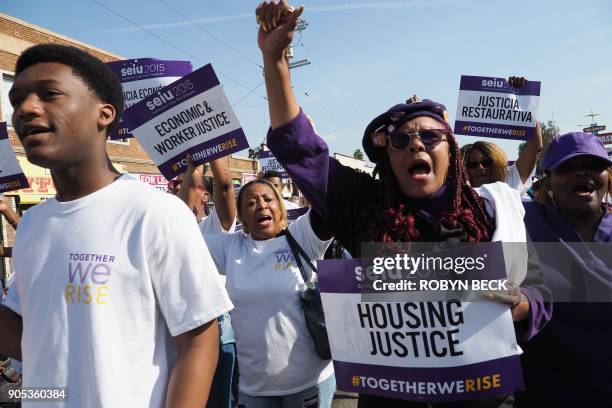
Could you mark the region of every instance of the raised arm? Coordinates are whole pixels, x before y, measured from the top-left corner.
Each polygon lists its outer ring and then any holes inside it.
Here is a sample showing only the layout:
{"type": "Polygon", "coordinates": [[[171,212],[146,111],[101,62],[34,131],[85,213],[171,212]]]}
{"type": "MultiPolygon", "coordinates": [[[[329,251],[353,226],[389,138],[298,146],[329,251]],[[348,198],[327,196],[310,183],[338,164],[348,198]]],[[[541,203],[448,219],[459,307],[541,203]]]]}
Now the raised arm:
{"type": "MultiPolygon", "coordinates": [[[[367,175],[341,165],[335,160],[329,157],[329,149],[326,143],[316,132],[309,118],[300,110],[291,87],[288,65],[284,57],[284,51],[291,41],[296,24],[302,9],[294,10],[283,0],[279,4],[263,3],[257,8],[256,14],[260,27],[258,39],[264,62],[264,68],[271,122],[271,128],[267,137],[267,145],[289,174],[311,205],[313,215],[311,220],[315,229],[323,225],[332,234],[354,255],[360,251],[360,241],[356,235],[357,223],[365,209],[370,208],[367,199],[378,196],[374,179],[367,175]]],[[[319,235],[322,229],[316,229],[315,233],[321,238],[327,234],[319,235]]]]}
{"type": "Polygon", "coordinates": [[[211,169],[215,182],[215,208],[222,226],[227,231],[232,227],[237,213],[235,193],[231,177],[228,170],[229,164],[229,155],[227,161],[228,165],[224,167],[222,163],[226,158],[223,158],[211,161],[211,169]]]}
{"type": "Polygon", "coordinates": [[[14,211],[12,209],[8,204],[3,197],[0,197],[0,212],[6,219],[9,224],[16,230],[20,221],[19,215],[14,211]]]}
{"type": "Polygon", "coordinates": [[[190,155],[188,155],[186,159],[188,164],[186,170],[183,174],[182,183],[177,196],[184,201],[197,218],[197,210],[201,197],[197,190],[198,185],[202,183],[204,172],[204,164],[196,166],[194,165],[190,155]]]}
{"type": "Polygon", "coordinates": [[[300,109],[292,89],[291,84],[288,62],[285,56],[285,51],[290,44],[292,40],[298,19],[304,8],[293,9],[285,0],[281,0],[278,4],[265,2],[259,5],[256,10],[256,19],[259,24],[258,43],[262,53],[264,64],[264,71],[270,115],[270,122],[273,129],[288,123],[298,115],[300,109]]]}
{"type": "MultiPolygon", "coordinates": [[[[9,224],[16,230],[20,221],[20,217],[8,204],[3,197],[0,197],[0,212],[6,219],[9,224]]],[[[0,257],[12,257],[12,247],[0,246],[0,257]]],[[[1,238],[0,243],[1,245],[1,238]]]]}
{"type": "MultiPolygon", "coordinates": [[[[543,145],[540,122],[536,122],[535,137],[532,139],[527,141],[526,146],[519,156],[516,162],[516,166],[523,184],[525,184],[528,180],[536,166],[537,160],[542,149],[543,145]]],[[[510,85],[516,88],[523,86],[527,79],[523,77],[510,77],[508,81],[510,85]]]]}
{"type": "Polygon", "coordinates": [[[527,141],[525,148],[520,154],[516,162],[516,166],[523,184],[525,184],[533,172],[536,166],[539,155],[543,147],[543,143],[540,123],[538,120],[535,130],[535,137],[532,139],[527,141]]]}

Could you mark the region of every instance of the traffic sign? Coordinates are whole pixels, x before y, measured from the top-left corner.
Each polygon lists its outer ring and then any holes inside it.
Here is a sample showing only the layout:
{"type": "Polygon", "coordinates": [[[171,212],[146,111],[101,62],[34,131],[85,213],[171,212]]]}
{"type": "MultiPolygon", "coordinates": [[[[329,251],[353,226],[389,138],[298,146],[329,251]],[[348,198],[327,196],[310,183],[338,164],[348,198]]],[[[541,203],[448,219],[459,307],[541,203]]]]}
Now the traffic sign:
{"type": "Polygon", "coordinates": [[[606,129],[606,126],[604,125],[600,125],[598,126],[591,126],[583,129],[584,132],[591,133],[601,131],[606,129]]]}

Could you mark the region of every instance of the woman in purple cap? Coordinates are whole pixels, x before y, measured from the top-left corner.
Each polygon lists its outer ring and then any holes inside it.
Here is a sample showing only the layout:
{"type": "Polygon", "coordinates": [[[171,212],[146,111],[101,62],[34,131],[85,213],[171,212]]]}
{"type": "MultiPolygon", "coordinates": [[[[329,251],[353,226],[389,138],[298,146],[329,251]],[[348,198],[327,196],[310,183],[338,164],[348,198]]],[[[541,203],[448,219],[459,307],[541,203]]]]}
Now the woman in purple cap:
{"type": "MultiPolygon", "coordinates": [[[[363,138],[363,146],[369,159],[376,164],[377,179],[340,164],[329,156],[327,145],[315,132],[310,122],[299,106],[292,90],[285,50],[290,43],[302,8],[295,10],[282,0],[278,3],[262,3],[255,14],[260,25],[258,41],[263,57],[272,131],[268,135],[268,145],[310,202],[312,210],[324,220],[325,225],[354,257],[361,257],[361,242],[437,242],[442,247],[463,242],[484,242],[489,241],[526,242],[526,235],[522,220],[524,212],[517,191],[502,183],[487,184],[478,192],[469,186],[456,142],[447,120],[447,112],[443,105],[432,101],[413,98],[406,103],[397,105],[375,118],[366,128],[363,138]]],[[[541,299],[536,307],[529,305],[521,288],[509,296],[514,321],[522,323],[516,329],[527,337],[536,333],[546,321],[544,295],[535,289],[533,297],[541,299]]],[[[422,407],[428,404],[361,395],[359,407],[422,407]]],[[[509,273],[519,275],[518,282],[525,276],[527,267],[525,259],[510,259],[509,273]]],[[[500,401],[491,401],[477,406],[498,406],[500,401]]],[[[454,406],[476,406],[472,402],[454,406]]]]}
{"type": "MultiPolygon", "coordinates": [[[[547,175],[537,193],[535,201],[524,203],[527,230],[535,244],[546,282],[553,292],[554,312],[546,327],[529,342],[525,344],[522,359],[527,391],[517,396],[517,406],[522,408],[547,406],[564,407],[610,407],[612,403],[612,302],[612,252],[609,244],[612,240],[612,218],[608,205],[603,202],[612,189],[611,161],[605,148],[597,136],[585,133],[569,133],[554,140],[547,150],[543,164],[547,175]]],[[[527,298],[532,301],[529,292],[527,298]]]]}

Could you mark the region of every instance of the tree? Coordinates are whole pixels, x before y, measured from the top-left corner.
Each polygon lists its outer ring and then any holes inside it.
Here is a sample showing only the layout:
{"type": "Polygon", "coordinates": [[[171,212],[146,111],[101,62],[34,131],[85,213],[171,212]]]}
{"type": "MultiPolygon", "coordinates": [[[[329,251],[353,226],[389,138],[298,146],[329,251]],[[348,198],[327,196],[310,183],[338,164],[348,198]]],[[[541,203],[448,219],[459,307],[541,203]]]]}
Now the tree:
{"type": "Polygon", "coordinates": [[[356,159],[360,160],[364,160],[364,156],[363,152],[359,149],[356,149],[354,153],[353,152],[353,157],[356,159]]]}
{"type": "Polygon", "coordinates": [[[550,120],[545,123],[541,123],[543,143],[543,148],[537,163],[536,169],[536,173],[540,175],[544,173],[544,169],[542,164],[544,156],[551,142],[560,135],[560,130],[555,121],[550,120]]]}
{"type": "MultiPolygon", "coordinates": [[[[544,169],[542,165],[543,158],[548,147],[552,141],[554,139],[559,136],[560,132],[559,128],[553,120],[550,120],[546,122],[540,122],[542,131],[543,147],[542,151],[538,159],[536,166],[536,175],[540,176],[544,174],[544,169]]],[[[526,146],[526,142],[519,144],[518,151],[519,157],[521,153],[522,153],[526,146]]]]}

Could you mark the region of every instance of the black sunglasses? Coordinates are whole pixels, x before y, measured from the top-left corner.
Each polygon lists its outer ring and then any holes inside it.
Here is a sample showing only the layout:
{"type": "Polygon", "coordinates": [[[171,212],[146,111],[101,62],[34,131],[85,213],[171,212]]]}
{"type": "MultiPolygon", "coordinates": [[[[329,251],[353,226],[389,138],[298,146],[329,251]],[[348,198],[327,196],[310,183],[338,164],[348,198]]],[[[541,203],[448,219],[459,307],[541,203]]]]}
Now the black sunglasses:
{"type": "Polygon", "coordinates": [[[492,159],[489,158],[481,161],[470,161],[466,163],[466,167],[469,169],[475,169],[480,165],[484,168],[489,168],[491,167],[493,163],[492,159]]]}
{"type": "Polygon", "coordinates": [[[444,129],[427,129],[423,130],[410,132],[397,132],[387,135],[391,148],[395,150],[402,150],[411,144],[413,137],[418,137],[426,148],[431,149],[435,147],[443,141],[448,132],[444,129]]]}

